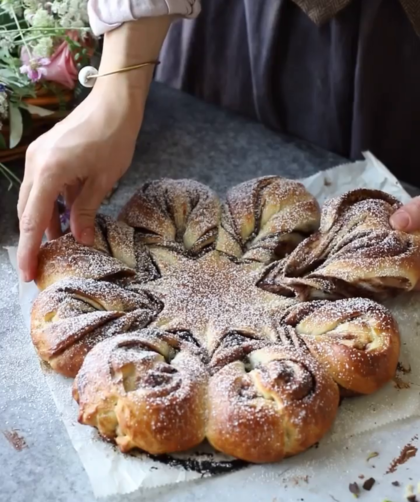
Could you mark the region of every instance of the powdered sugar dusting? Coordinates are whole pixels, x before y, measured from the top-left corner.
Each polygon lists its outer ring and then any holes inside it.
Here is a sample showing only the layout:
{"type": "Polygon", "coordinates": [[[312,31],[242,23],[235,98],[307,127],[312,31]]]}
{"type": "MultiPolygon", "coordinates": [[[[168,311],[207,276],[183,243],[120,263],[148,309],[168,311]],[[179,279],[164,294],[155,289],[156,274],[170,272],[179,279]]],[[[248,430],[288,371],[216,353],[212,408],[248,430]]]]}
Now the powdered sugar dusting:
{"type": "MultiPolygon", "coordinates": [[[[86,407],[105,386],[111,399],[117,384],[119,396],[130,396],[135,415],[142,405],[147,410],[159,403],[162,413],[151,421],[152,433],[179,428],[186,410],[202,424],[209,411],[198,388],[212,370],[210,389],[215,395],[213,406],[225,392],[224,369],[242,367],[245,385],[227,404],[242,413],[241,420],[224,422],[231,434],[245,434],[242,429],[256,419],[255,434],[275,442],[275,433],[264,429],[264,412],[280,421],[291,452],[297,440],[308,446],[322,437],[333,421],[338,399],[337,382],[345,391],[370,393],[388,382],[396,366],[399,351],[398,330],[386,309],[365,299],[353,299],[335,303],[321,302],[300,308],[298,300],[274,294],[277,277],[270,277],[270,291],[263,290],[264,263],[272,261],[278,252],[286,254],[318,226],[318,205],[299,183],[272,177],[247,183],[228,194],[216,251],[212,251],[219,221],[219,204],[211,191],[194,182],[166,180],[145,185],[128,204],[121,217],[136,230],[104,218],[100,223],[101,239],[95,251],[72,243],[63,255],[50,251],[55,279],[69,276],[78,278],[47,292],[38,303],[46,324],[59,331],[57,351],[77,343],[89,332],[89,353],[78,379],[79,392],[86,407]],[[142,329],[149,323],[163,330],[157,337],[142,329]],[[247,399],[257,399],[251,415],[243,405],[247,399]],[[319,424],[316,433],[306,425],[316,416],[319,424]],[[45,305],[57,304],[56,312],[46,311],[45,305]],[[117,346],[121,341],[138,347],[117,346]],[[135,333],[121,337],[115,335],[128,331],[135,333]],[[84,279],[96,279],[83,287],[84,279]]],[[[396,203],[382,194],[357,190],[324,206],[321,232],[303,241],[277,268],[281,285],[304,296],[305,289],[333,299],[341,289],[343,296],[353,296],[360,288],[367,297],[402,290],[420,270],[414,258],[419,248],[413,237],[390,230],[388,219],[396,203]]],[[[124,451],[138,445],[130,434],[122,433],[113,425],[113,430],[102,432],[106,437],[116,437],[124,451]]],[[[37,317],[37,327],[46,340],[54,338],[37,317]]],[[[248,459],[247,453],[234,450],[233,455],[248,459]]]]}
{"type": "Polygon", "coordinates": [[[223,208],[221,230],[216,248],[223,252],[245,260],[250,260],[267,263],[276,258],[283,257],[292,250],[303,240],[304,236],[316,230],[319,224],[319,207],[316,201],[305,189],[301,183],[272,176],[249,181],[231,189],[227,195],[227,200],[223,208]]]}
{"type": "Polygon", "coordinates": [[[412,289],[420,277],[420,237],[392,230],[388,219],[400,204],[392,197],[376,190],[356,190],[324,204],[320,231],[299,245],[297,249],[287,258],[280,275],[274,280],[306,298],[318,298],[329,282],[328,295],[329,299],[359,295],[382,300],[403,291],[412,289]]]}
{"type": "Polygon", "coordinates": [[[212,245],[216,237],[220,218],[220,204],[216,195],[207,187],[193,180],[176,180],[164,179],[143,185],[120,213],[120,218],[134,228],[140,233],[142,242],[146,244],[155,244],[183,249],[193,254],[198,254],[205,248],[212,245]]]}
{"type": "Polygon", "coordinates": [[[256,284],[261,273],[261,267],[235,264],[216,251],[208,254],[196,261],[178,258],[178,268],[172,273],[144,286],[145,290],[149,291],[161,299],[164,308],[155,324],[167,330],[188,330],[212,353],[223,335],[235,331],[247,334],[250,338],[276,340],[275,314],[294,302],[294,300],[283,298],[261,290],[256,284]]]}

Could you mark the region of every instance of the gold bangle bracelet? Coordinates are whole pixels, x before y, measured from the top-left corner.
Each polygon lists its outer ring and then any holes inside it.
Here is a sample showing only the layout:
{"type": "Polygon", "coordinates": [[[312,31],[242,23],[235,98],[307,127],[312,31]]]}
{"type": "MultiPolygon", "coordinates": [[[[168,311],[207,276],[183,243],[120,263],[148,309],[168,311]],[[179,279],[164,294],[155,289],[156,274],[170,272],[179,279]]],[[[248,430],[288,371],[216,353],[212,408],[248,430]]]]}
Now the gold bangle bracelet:
{"type": "Polygon", "coordinates": [[[94,85],[94,81],[100,78],[120,73],[123,73],[142,68],[148,66],[156,66],[160,64],[160,61],[151,61],[129,66],[100,74],[99,74],[97,69],[91,66],[88,66],[81,69],[79,73],[79,82],[85,87],[91,87],[94,85]]]}
{"type": "Polygon", "coordinates": [[[119,73],[122,73],[142,68],[148,66],[152,66],[152,65],[156,66],[160,64],[160,61],[152,61],[150,62],[146,62],[139,64],[126,67],[112,71],[103,74],[91,75],[87,76],[88,80],[92,79],[96,79],[100,78],[119,73]]]}

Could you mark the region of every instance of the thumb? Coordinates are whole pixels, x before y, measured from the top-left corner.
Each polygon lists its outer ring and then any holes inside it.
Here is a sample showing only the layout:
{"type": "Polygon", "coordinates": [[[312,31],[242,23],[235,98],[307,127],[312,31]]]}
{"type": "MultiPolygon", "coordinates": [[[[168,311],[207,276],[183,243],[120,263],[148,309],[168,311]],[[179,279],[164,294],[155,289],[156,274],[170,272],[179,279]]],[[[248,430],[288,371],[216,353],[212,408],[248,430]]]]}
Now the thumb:
{"type": "Polygon", "coordinates": [[[391,217],[390,222],[392,227],[397,230],[408,232],[419,231],[420,229],[420,197],[415,197],[409,202],[405,205],[396,211],[391,217]]]}
{"type": "Polygon", "coordinates": [[[95,229],[94,224],[97,211],[101,204],[107,192],[106,188],[101,186],[96,179],[96,183],[92,180],[87,180],[84,184],[79,194],[75,200],[72,207],[70,217],[70,225],[72,233],[77,241],[85,245],[89,246],[93,245],[95,236],[95,229]]]}

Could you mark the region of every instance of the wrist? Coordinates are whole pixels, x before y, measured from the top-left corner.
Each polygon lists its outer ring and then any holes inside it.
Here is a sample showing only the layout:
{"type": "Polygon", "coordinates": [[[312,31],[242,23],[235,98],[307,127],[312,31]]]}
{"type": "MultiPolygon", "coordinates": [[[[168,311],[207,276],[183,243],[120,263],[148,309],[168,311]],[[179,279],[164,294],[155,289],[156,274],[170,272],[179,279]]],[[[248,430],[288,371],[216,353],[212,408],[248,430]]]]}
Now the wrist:
{"type": "MultiPolygon", "coordinates": [[[[137,21],[125,23],[119,28],[110,32],[105,35],[103,53],[99,70],[100,74],[110,72],[130,66],[157,60],[163,42],[172,20],[171,15],[151,18],[143,18],[137,21]]],[[[107,80],[107,85],[121,85],[128,88],[147,90],[153,77],[154,66],[152,65],[130,71],[107,76],[102,79],[98,79],[97,83],[107,80]]]]}
{"type": "MultiPolygon", "coordinates": [[[[110,127],[122,128],[136,136],[143,120],[144,109],[155,66],[151,65],[145,67],[98,78],[95,83],[90,96],[93,101],[93,108],[100,107],[111,122],[110,127]]],[[[125,23],[119,28],[110,32],[105,35],[103,52],[99,69],[99,75],[145,62],[157,61],[161,47],[172,20],[171,15],[152,18],[143,18],[138,21],[125,23]]]]}

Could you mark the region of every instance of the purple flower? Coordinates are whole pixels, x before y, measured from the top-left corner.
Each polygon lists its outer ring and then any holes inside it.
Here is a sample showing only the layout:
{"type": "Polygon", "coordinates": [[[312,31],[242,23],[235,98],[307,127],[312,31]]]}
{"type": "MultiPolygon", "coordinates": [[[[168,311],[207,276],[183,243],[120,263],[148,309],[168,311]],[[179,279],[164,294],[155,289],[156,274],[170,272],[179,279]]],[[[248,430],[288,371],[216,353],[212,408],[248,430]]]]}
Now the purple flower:
{"type": "Polygon", "coordinates": [[[50,64],[50,58],[31,58],[24,64],[20,67],[20,71],[22,74],[26,74],[31,81],[36,82],[40,80],[46,73],[46,68],[44,68],[50,64]]]}
{"type": "Polygon", "coordinates": [[[70,209],[67,207],[63,197],[59,196],[57,200],[59,216],[60,220],[61,228],[62,232],[65,233],[69,230],[70,226],[70,209]]]}
{"type": "Polygon", "coordinates": [[[64,213],[60,214],[60,219],[61,229],[63,233],[65,233],[69,230],[70,226],[70,210],[66,210],[64,213]]]}

